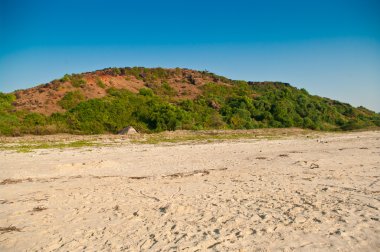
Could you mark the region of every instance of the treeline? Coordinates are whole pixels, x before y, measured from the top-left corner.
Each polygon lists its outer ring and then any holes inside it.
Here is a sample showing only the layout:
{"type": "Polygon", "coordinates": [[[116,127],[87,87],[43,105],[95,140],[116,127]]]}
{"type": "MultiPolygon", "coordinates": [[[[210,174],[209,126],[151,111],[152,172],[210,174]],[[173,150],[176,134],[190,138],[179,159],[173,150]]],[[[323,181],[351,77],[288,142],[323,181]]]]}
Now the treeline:
{"type": "Polygon", "coordinates": [[[241,81],[233,81],[228,85],[210,83],[202,87],[202,95],[193,100],[178,100],[173,97],[175,93],[169,85],[164,82],[154,88],[143,88],[136,94],[125,90],[107,89],[108,95],[100,99],[85,100],[80,91],[68,92],[59,104],[68,111],[61,113],[55,113],[49,116],[23,111],[16,111],[12,104],[15,99],[13,94],[0,94],[0,135],[44,134],[63,133],[86,134],[115,133],[127,126],[131,125],[141,132],[156,132],[181,129],[186,130],[215,129],[246,129],[276,127],[297,127],[318,130],[351,130],[375,126],[380,126],[380,115],[361,107],[355,108],[347,104],[321,97],[310,95],[306,90],[294,88],[288,84],[275,82],[257,83],[241,81]]]}

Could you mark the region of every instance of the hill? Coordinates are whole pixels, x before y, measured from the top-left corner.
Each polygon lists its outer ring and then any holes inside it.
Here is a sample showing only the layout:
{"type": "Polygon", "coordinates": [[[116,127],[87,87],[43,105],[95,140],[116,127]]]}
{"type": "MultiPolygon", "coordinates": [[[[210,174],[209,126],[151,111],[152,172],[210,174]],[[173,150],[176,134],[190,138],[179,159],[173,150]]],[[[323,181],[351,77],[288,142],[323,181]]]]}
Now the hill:
{"type": "Polygon", "coordinates": [[[236,129],[245,129],[271,127],[297,127],[321,130],[348,130],[376,126],[380,126],[380,115],[363,107],[355,108],[348,104],[309,94],[305,89],[298,89],[286,83],[276,82],[257,82],[237,81],[205,71],[198,71],[178,68],[172,69],[134,67],[128,68],[111,68],[79,74],[66,75],[62,78],[36,87],[7,94],[0,93],[0,135],[71,133],[81,134],[114,133],[131,124],[142,132],[155,132],[167,130],[186,129],[190,130],[231,128],[236,129]]]}

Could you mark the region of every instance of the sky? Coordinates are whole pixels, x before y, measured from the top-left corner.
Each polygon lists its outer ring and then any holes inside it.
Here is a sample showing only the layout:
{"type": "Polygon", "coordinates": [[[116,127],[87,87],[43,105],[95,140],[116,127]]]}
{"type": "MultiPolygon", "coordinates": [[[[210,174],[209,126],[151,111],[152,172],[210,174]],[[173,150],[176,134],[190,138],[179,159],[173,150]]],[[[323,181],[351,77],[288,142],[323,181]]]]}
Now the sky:
{"type": "Polygon", "coordinates": [[[7,92],[32,87],[61,77],[67,73],[77,73],[112,67],[140,66],[151,67],[181,67],[199,70],[205,70],[234,79],[253,81],[281,81],[307,90],[312,94],[331,98],[380,112],[380,1],[376,0],[282,0],[252,1],[244,0],[225,1],[177,0],[126,0],[122,1],[102,0],[29,0],[0,0],[0,92],[7,92]]]}

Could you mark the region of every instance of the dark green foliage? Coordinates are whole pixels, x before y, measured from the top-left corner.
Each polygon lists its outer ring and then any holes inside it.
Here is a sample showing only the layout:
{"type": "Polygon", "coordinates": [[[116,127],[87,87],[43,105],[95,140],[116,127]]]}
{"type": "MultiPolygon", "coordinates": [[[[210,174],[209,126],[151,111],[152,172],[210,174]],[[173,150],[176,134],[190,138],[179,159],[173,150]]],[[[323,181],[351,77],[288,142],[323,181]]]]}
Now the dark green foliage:
{"type": "Polygon", "coordinates": [[[21,126],[20,120],[17,115],[7,114],[0,113],[0,135],[6,135],[17,136],[21,134],[19,127],[21,126]]]}
{"type": "Polygon", "coordinates": [[[4,94],[0,92],[0,135],[17,135],[18,129],[20,125],[20,121],[16,113],[12,113],[12,102],[17,98],[12,94],[4,94]]]}
{"type": "Polygon", "coordinates": [[[40,126],[42,126],[46,124],[46,118],[44,115],[36,113],[30,113],[25,116],[23,121],[23,125],[27,127],[40,126]]]}
{"type": "Polygon", "coordinates": [[[55,122],[52,122],[51,118],[45,116],[41,114],[36,113],[32,113],[24,111],[16,111],[12,105],[12,103],[15,99],[15,96],[12,94],[6,94],[0,93],[0,135],[17,136],[23,134],[48,134],[68,131],[61,128],[60,130],[56,130],[59,123],[55,122]]]}
{"type": "MultiPolygon", "coordinates": [[[[157,131],[183,129],[182,124],[189,118],[187,113],[178,107],[168,103],[162,100],[158,97],[151,94],[147,95],[137,95],[125,90],[120,90],[110,89],[108,97],[101,99],[94,99],[81,103],[73,109],[68,112],[67,123],[75,131],[91,134],[107,132],[116,132],[129,125],[132,125],[140,131],[157,131]]],[[[147,94],[148,92],[142,90],[141,92],[147,94]]]]}
{"type": "Polygon", "coordinates": [[[347,104],[341,103],[324,98],[309,95],[305,90],[299,90],[287,84],[279,83],[249,83],[242,81],[236,81],[232,86],[211,83],[203,86],[203,95],[194,100],[185,100],[169,103],[171,95],[175,95],[173,89],[167,83],[152,85],[152,89],[146,88],[141,89],[137,95],[125,90],[108,89],[109,96],[102,99],[96,99],[83,102],[66,113],[68,127],[76,132],[91,133],[116,132],[126,126],[133,125],[141,131],[152,132],[181,129],[209,129],[220,128],[247,129],[267,127],[297,127],[321,130],[348,130],[379,125],[380,116],[363,108],[356,109],[347,104]]]}
{"type": "Polygon", "coordinates": [[[148,88],[143,88],[139,90],[139,94],[145,96],[153,96],[154,94],[153,90],[148,88]]]}
{"type": "Polygon", "coordinates": [[[369,125],[366,125],[366,122],[357,120],[349,120],[349,121],[345,123],[345,124],[341,126],[341,129],[346,130],[354,130],[363,128],[369,125]]]}
{"type": "Polygon", "coordinates": [[[67,92],[65,95],[62,99],[58,102],[61,107],[67,110],[68,110],[74,107],[80,103],[80,102],[85,100],[85,97],[80,91],[76,90],[77,91],[67,92]]]}
{"type": "Polygon", "coordinates": [[[6,110],[11,108],[12,101],[13,103],[16,99],[16,96],[13,94],[5,94],[0,92],[0,111],[6,110]]]}

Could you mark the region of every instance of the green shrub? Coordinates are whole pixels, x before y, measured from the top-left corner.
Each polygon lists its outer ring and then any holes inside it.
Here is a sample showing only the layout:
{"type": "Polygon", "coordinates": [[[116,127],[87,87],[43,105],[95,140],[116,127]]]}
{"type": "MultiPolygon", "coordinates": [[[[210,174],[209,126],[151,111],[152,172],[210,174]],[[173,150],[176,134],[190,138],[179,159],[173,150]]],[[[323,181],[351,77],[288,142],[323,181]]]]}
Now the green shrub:
{"type": "Polygon", "coordinates": [[[74,74],[70,75],[66,74],[59,80],[62,82],[69,82],[71,83],[73,87],[78,87],[76,88],[83,87],[87,84],[86,83],[85,79],[83,79],[83,74],[74,74]]]}
{"type": "Polygon", "coordinates": [[[67,110],[68,110],[75,107],[76,105],[85,100],[85,97],[80,91],[76,90],[77,91],[67,92],[65,95],[58,103],[61,107],[67,110]]]}
{"type": "Polygon", "coordinates": [[[70,75],[66,74],[59,80],[62,82],[69,82],[70,80],[70,75]]]}
{"type": "Polygon", "coordinates": [[[79,88],[80,87],[84,87],[86,85],[86,81],[82,78],[78,78],[80,77],[76,78],[72,78],[71,81],[72,86],[75,87],[79,88]]]}
{"type": "Polygon", "coordinates": [[[152,89],[146,88],[142,88],[139,90],[139,94],[145,96],[154,96],[154,93],[152,89]]]}
{"type": "Polygon", "coordinates": [[[106,88],[106,86],[102,80],[98,77],[97,76],[96,82],[97,86],[104,89],[106,88]]]}
{"type": "Polygon", "coordinates": [[[112,74],[115,76],[121,75],[121,71],[120,68],[112,68],[112,74]]]}
{"type": "Polygon", "coordinates": [[[349,121],[343,125],[341,127],[342,130],[355,130],[363,128],[368,125],[363,121],[356,120],[354,119],[349,121]]]}
{"type": "Polygon", "coordinates": [[[160,90],[163,95],[165,95],[172,96],[177,95],[177,91],[166,82],[163,82],[161,86],[161,90],[160,90]]]}
{"type": "Polygon", "coordinates": [[[36,126],[42,126],[46,124],[46,118],[44,115],[37,113],[30,113],[26,115],[23,120],[23,126],[31,127],[36,126]]]}

